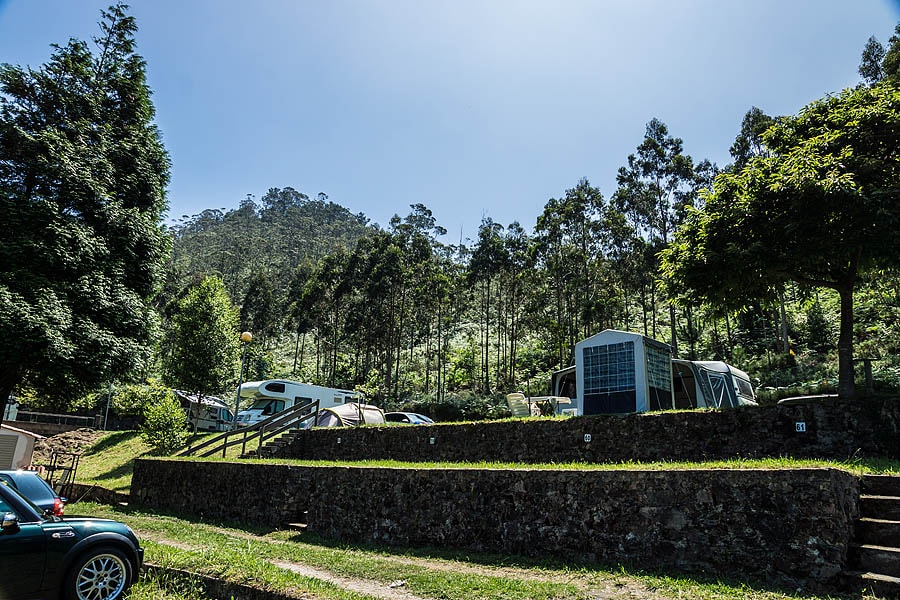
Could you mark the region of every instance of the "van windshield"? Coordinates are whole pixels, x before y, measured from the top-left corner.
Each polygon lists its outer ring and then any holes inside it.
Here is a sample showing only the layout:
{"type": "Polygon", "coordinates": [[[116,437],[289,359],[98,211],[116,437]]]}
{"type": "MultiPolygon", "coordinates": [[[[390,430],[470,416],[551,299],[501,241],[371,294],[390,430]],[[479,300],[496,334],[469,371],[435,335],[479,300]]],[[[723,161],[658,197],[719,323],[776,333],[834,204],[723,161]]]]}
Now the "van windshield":
{"type": "Polygon", "coordinates": [[[284,401],[272,399],[257,399],[249,409],[261,410],[264,415],[274,414],[283,410],[284,410],[284,401]]]}

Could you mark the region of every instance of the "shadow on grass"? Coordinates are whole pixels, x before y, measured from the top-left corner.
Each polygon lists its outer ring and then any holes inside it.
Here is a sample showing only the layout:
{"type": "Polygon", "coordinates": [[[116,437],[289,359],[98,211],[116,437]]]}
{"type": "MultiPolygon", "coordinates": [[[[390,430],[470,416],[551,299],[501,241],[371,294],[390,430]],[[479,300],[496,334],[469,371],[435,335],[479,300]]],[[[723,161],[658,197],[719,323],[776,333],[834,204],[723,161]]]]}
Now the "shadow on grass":
{"type": "MultiPolygon", "coordinates": [[[[371,552],[388,556],[448,560],[495,568],[537,569],[572,572],[605,577],[620,575],[644,580],[648,588],[676,594],[690,594],[689,588],[693,586],[720,587],[740,591],[780,594],[790,598],[826,598],[851,600],[865,597],[862,593],[832,592],[826,596],[793,588],[781,583],[769,582],[759,578],[716,576],[711,574],[679,572],[674,570],[650,569],[627,563],[588,562],[550,558],[537,558],[511,554],[487,553],[431,547],[412,548],[408,547],[395,547],[382,544],[357,544],[326,539],[314,534],[304,532],[278,538],[290,542],[337,550],[371,552]]],[[[232,524],[222,525],[250,532],[243,526],[232,524]]]]}
{"type": "MultiPolygon", "coordinates": [[[[226,528],[257,536],[277,535],[276,540],[328,549],[352,552],[369,552],[395,558],[437,559],[462,562],[484,567],[498,568],[539,569],[610,577],[623,576],[641,580],[648,589],[680,597],[687,593],[690,597],[692,587],[723,588],[722,592],[772,593],[798,599],[833,599],[858,600],[871,597],[862,593],[840,592],[833,590],[826,595],[791,588],[782,583],[769,582],[758,578],[717,576],[711,574],[679,572],[674,570],[649,569],[633,564],[601,563],[551,558],[537,558],[510,554],[490,553],[431,547],[398,547],[381,544],[352,543],[323,538],[315,534],[304,532],[285,535],[284,530],[267,526],[257,526],[231,521],[205,518],[200,515],[151,509],[131,505],[114,507],[115,512],[124,514],[147,515],[150,509],[153,515],[186,520],[215,527],[226,528]]],[[[498,577],[508,576],[501,573],[498,577]]]]}
{"type": "Polygon", "coordinates": [[[138,431],[130,430],[128,431],[122,431],[109,434],[85,452],[85,455],[94,455],[131,440],[141,435],[138,431]]]}
{"type": "Polygon", "coordinates": [[[132,459],[126,463],[118,466],[106,472],[100,474],[92,478],[96,481],[101,483],[109,481],[114,481],[132,474],[134,466],[134,460],[132,459]]]}

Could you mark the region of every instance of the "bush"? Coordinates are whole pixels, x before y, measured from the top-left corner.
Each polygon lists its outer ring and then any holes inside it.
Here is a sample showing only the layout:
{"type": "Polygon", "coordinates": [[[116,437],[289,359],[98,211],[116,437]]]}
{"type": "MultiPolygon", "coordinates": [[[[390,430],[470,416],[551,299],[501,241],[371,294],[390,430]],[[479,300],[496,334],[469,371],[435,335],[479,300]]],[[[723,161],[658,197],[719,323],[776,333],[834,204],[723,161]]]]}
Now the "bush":
{"type": "Polygon", "coordinates": [[[188,435],[188,425],[186,415],[173,393],[170,389],[166,394],[155,398],[145,404],[143,409],[144,423],[140,430],[142,438],[153,450],[157,454],[170,454],[184,445],[188,435]]]}

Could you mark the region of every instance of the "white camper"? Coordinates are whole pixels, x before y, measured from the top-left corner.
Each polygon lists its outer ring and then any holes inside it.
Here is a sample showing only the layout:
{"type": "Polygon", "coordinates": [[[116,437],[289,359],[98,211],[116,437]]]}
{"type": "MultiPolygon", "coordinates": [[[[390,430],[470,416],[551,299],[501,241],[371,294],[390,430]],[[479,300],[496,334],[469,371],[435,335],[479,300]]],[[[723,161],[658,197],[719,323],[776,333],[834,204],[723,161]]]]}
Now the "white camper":
{"type": "Polygon", "coordinates": [[[326,387],[286,380],[267,380],[265,381],[248,382],[241,385],[240,390],[241,401],[250,401],[250,406],[238,413],[236,422],[239,427],[252,425],[298,404],[302,405],[318,400],[320,410],[342,405],[348,402],[357,402],[362,394],[353,391],[326,387]]]}
{"type": "Polygon", "coordinates": [[[231,431],[234,418],[233,413],[222,399],[211,396],[200,396],[179,390],[173,390],[187,416],[190,429],[197,431],[231,431]]]}

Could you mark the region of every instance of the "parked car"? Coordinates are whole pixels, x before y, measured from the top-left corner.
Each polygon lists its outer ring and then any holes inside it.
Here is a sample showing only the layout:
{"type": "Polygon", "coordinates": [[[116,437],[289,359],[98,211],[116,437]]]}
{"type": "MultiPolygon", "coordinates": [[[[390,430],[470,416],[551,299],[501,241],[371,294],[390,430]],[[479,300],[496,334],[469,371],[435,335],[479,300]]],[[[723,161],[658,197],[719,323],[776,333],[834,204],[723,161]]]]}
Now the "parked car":
{"type": "Polygon", "coordinates": [[[33,503],[43,510],[54,516],[63,516],[64,512],[66,499],[60,497],[44,479],[36,471],[20,470],[2,470],[0,474],[0,481],[4,481],[17,490],[33,503]]]}
{"type": "Polygon", "coordinates": [[[7,483],[0,481],[0,598],[7,600],[31,600],[37,598],[65,598],[69,600],[116,600],[121,598],[138,576],[143,559],[143,551],[133,531],[125,524],[112,520],[88,518],[62,518],[46,514],[7,483]]]}
{"type": "Polygon", "coordinates": [[[434,424],[433,420],[426,416],[418,413],[406,412],[389,412],[385,414],[385,420],[389,423],[394,423],[420,425],[425,425],[434,424]]]}

